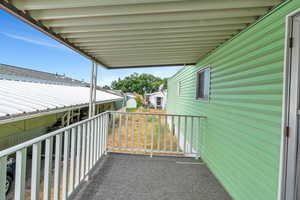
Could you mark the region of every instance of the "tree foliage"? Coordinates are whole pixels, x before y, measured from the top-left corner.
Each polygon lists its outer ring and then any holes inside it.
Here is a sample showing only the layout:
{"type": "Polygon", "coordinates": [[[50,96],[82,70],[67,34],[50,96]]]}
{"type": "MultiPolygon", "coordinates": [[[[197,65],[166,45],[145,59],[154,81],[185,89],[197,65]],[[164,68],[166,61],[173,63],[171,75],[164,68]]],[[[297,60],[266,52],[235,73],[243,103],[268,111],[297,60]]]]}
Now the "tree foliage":
{"type": "Polygon", "coordinates": [[[143,98],[139,95],[138,94],[135,98],[135,99],[137,103],[137,108],[141,107],[143,104],[143,98]]]}
{"type": "Polygon", "coordinates": [[[101,88],[109,90],[111,89],[110,86],[106,85],[105,85],[101,88]]]}
{"type": "Polygon", "coordinates": [[[148,93],[152,93],[158,91],[160,85],[164,83],[164,87],[166,90],[166,85],[167,79],[162,79],[158,77],[156,77],[150,74],[142,74],[134,73],[122,79],[119,78],[117,81],[113,81],[111,85],[111,88],[116,90],[120,90],[123,92],[131,92],[143,95],[143,94],[148,93]]]}

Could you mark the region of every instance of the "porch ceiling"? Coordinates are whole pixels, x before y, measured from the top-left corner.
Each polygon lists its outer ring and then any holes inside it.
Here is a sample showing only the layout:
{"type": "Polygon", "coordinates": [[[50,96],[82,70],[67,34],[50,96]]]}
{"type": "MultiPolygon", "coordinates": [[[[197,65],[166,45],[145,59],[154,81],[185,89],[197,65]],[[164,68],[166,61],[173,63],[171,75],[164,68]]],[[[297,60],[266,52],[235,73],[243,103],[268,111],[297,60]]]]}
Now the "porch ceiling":
{"type": "Polygon", "coordinates": [[[267,13],[271,7],[278,5],[282,0],[156,0],[53,0],[49,1],[41,0],[13,0],[9,1],[0,1],[0,5],[6,10],[81,54],[109,68],[180,65],[185,64],[194,64],[202,57],[255,21],[261,16],[267,13]]]}

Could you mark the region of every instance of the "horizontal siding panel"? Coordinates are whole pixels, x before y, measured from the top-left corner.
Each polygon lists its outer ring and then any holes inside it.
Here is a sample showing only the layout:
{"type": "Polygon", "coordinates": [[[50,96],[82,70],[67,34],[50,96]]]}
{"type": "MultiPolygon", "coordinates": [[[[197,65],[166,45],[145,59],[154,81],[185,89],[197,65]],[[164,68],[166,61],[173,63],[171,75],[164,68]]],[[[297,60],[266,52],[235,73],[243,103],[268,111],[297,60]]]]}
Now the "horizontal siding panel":
{"type": "Polygon", "coordinates": [[[172,114],[203,115],[208,116],[201,124],[201,128],[194,138],[193,147],[200,147],[200,155],[233,198],[239,200],[275,200],[277,194],[280,151],[282,104],[285,25],[285,18],[287,14],[300,7],[300,1],[292,0],[232,40],[217,49],[203,59],[195,66],[188,66],[183,68],[168,81],[167,112],[172,114]],[[196,101],[196,74],[202,67],[211,66],[211,84],[209,101],[196,101]],[[177,94],[177,82],[181,80],[181,95],[177,94]]]}

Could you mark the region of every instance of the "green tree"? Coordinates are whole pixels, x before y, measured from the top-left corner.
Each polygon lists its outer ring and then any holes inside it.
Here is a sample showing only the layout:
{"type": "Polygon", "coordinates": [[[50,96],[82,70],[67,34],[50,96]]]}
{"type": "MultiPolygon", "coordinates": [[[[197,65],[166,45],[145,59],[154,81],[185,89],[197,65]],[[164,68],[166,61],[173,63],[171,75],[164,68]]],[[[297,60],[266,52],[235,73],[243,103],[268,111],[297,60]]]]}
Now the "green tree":
{"type": "Polygon", "coordinates": [[[142,96],[138,95],[135,97],[135,99],[137,103],[137,108],[141,107],[143,104],[143,100],[142,96]]]}
{"type": "Polygon", "coordinates": [[[160,85],[163,83],[166,89],[166,83],[167,79],[162,79],[158,77],[156,77],[150,74],[142,74],[134,73],[122,79],[119,78],[118,80],[112,82],[111,87],[111,88],[116,90],[120,90],[123,92],[132,92],[143,95],[146,93],[150,93],[158,91],[160,85]]]}
{"type": "Polygon", "coordinates": [[[109,90],[111,89],[110,86],[106,85],[105,85],[101,88],[109,90]]]}

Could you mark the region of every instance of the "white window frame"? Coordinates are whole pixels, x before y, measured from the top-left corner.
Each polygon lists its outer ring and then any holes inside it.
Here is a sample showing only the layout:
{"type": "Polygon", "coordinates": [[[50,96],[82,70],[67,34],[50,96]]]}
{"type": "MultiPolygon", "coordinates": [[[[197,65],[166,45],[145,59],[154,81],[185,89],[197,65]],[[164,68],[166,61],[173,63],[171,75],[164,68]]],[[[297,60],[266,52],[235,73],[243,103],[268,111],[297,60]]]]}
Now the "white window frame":
{"type": "Polygon", "coordinates": [[[297,190],[296,186],[297,166],[297,150],[299,147],[299,140],[298,136],[299,132],[297,129],[296,123],[298,123],[297,118],[297,110],[299,94],[295,94],[295,89],[296,85],[299,81],[300,76],[294,76],[299,73],[299,63],[300,59],[299,55],[300,45],[299,46],[300,38],[300,9],[298,9],[286,16],[286,22],[285,49],[284,83],[283,96],[282,128],[281,142],[280,159],[280,166],[278,187],[278,191],[277,200],[295,200],[297,190]],[[293,43],[292,48],[290,45],[290,40],[293,36],[293,43]],[[299,37],[294,37],[296,34],[299,37]]]}
{"type": "Polygon", "coordinates": [[[202,68],[196,72],[196,100],[201,101],[209,101],[210,99],[210,94],[211,78],[211,66],[207,66],[202,68]],[[208,77],[208,90],[207,88],[208,92],[207,90],[208,94],[208,96],[209,97],[205,98],[198,97],[199,93],[198,95],[199,87],[198,89],[199,85],[199,73],[206,71],[207,70],[209,70],[208,77]]]}
{"type": "Polygon", "coordinates": [[[178,81],[177,84],[177,95],[180,96],[181,96],[181,91],[182,87],[181,89],[182,85],[182,81],[178,81]]]}

